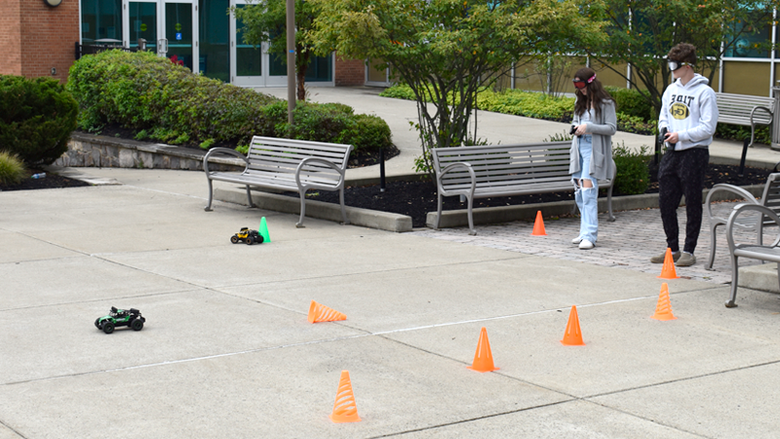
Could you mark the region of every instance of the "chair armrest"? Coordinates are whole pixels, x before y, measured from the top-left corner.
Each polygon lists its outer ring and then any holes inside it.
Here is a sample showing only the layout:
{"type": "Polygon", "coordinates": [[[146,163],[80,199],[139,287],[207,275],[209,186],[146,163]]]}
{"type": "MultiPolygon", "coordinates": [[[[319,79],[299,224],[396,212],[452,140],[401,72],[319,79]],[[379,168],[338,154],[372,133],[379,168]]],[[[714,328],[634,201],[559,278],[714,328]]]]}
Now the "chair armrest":
{"type": "MultiPolygon", "coordinates": [[[[295,173],[295,180],[299,190],[305,189],[300,180],[300,174],[306,165],[312,163],[317,163],[328,166],[339,173],[340,177],[338,182],[335,186],[336,188],[340,187],[344,184],[345,178],[345,174],[346,170],[338,166],[334,163],[330,161],[316,157],[307,157],[300,162],[297,167],[295,173]]],[[[316,187],[316,185],[312,185],[312,187],[316,187]]]]}
{"type": "Polygon", "coordinates": [[[755,204],[761,204],[756,200],[755,196],[743,188],[729,184],[721,183],[713,186],[708,193],[705,203],[707,207],[708,216],[711,220],[714,218],[720,219],[724,224],[727,220],[727,218],[720,218],[713,214],[712,209],[712,199],[714,194],[720,192],[729,192],[740,197],[745,199],[744,203],[755,204]]]}
{"type": "MultiPolygon", "coordinates": [[[[740,203],[734,207],[726,223],[726,234],[729,250],[732,254],[736,246],[734,241],[733,232],[734,226],[739,224],[737,220],[738,216],[745,212],[752,211],[757,212],[762,215],[757,215],[756,223],[763,221],[763,215],[774,221],[776,225],[780,226],[780,217],[772,210],[762,205],[749,203],[740,203]]],[[[780,242],[780,231],[778,236],[772,244],[771,247],[776,247],[780,242]]]]}
{"type": "Polygon", "coordinates": [[[247,157],[243,154],[230,148],[218,147],[209,150],[203,158],[203,165],[204,171],[208,174],[210,174],[209,167],[209,159],[214,155],[221,154],[232,155],[243,160],[245,162],[245,166],[248,165],[249,161],[247,157]]]}
{"type": "Polygon", "coordinates": [[[436,175],[437,181],[437,186],[440,192],[444,195],[446,191],[445,192],[442,186],[441,181],[444,176],[451,171],[458,168],[465,168],[469,174],[471,182],[471,186],[469,192],[469,196],[473,197],[476,185],[476,175],[472,167],[469,163],[463,162],[457,162],[450,164],[443,169],[436,175]]]}

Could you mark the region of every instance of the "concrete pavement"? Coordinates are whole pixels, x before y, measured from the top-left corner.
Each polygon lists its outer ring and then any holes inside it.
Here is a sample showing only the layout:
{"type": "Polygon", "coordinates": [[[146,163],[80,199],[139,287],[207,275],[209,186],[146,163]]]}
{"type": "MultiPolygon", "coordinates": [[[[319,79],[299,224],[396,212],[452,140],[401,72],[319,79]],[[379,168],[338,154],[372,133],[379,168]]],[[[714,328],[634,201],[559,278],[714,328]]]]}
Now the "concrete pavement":
{"type": "MultiPolygon", "coordinates": [[[[723,307],[729,286],[690,279],[668,280],[675,321],[652,320],[662,282],[654,273],[569,259],[429,238],[422,232],[399,234],[308,218],[304,229],[295,228],[296,216],[217,202],[215,212],[204,212],[203,176],[185,171],[102,169],[93,171],[122,185],[0,193],[0,242],[0,328],[3,350],[0,366],[0,438],[85,438],[134,436],[176,438],[324,437],[495,438],[774,438],[780,423],[773,410],[780,402],[780,334],[772,329],[780,317],[779,296],[742,288],[736,310],[723,307]],[[109,336],[93,327],[94,319],[107,313],[110,306],[139,308],[148,321],[143,331],[118,330],[109,336]],[[349,370],[361,423],[336,425],[329,421],[341,370],[349,370]],[[480,328],[486,326],[497,371],[483,374],[465,368],[473,361],[480,328]],[[261,215],[266,217],[272,242],[251,246],[228,242],[240,226],[257,227],[261,215]],[[345,322],[309,324],[305,316],[312,299],[348,315],[345,322]],[[571,305],[577,305],[585,347],[561,346],[571,305]]],[[[552,242],[556,236],[533,238],[552,242]]]]}
{"type": "MultiPolygon", "coordinates": [[[[103,168],[83,170],[101,181],[119,183],[92,187],[0,193],[0,347],[0,438],[94,438],[139,436],[157,438],[361,438],[384,437],[429,438],[780,438],[775,408],[780,404],[780,332],[773,330],[780,318],[780,296],[742,287],[734,310],[722,306],[729,292],[721,268],[707,279],[700,266],[677,270],[683,278],[666,281],[657,278],[659,267],[640,263],[657,250],[660,223],[656,210],[621,212],[616,223],[605,223],[596,250],[583,253],[567,243],[577,219],[549,220],[546,237],[530,237],[530,222],[483,226],[474,238],[461,229],[396,233],[308,218],[304,230],[294,227],[298,216],[217,201],[213,212],[205,212],[205,179],[200,172],[103,168]],[[119,330],[106,336],[92,324],[112,306],[139,308],[148,321],[142,331],[119,330]],[[329,419],[342,370],[349,370],[360,423],[334,425],[329,419]],[[486,328],[497,371],[483,374],[467,369],[474,357],[481,326],[486,328]],[[255,229],[266,216],[272,242],[253,246],[229,243],[229,237],[244,225],[255,229]],[[306,316],[311,299],[348,315],[345,322],[308,324],[306,316]],[[561,346],[571,306],[576,304],[585,347],[561,346]],[[668,283],[675,320],[664,322],[652,319],[662,282],[668,283]]],[[[706,257],[705,232],[697,256],[706,257]]]]}

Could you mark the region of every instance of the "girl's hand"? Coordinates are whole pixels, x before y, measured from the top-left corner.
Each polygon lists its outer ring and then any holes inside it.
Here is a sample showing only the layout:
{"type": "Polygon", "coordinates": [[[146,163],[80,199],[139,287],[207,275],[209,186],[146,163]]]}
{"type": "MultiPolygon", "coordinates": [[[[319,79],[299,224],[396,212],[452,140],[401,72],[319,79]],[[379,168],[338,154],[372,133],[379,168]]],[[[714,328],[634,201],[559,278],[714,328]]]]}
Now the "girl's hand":
{"type": "Polygon", "coordinates": [[[580,136],[586,134],[586,124],[582,124],[576,127],[575,135],[580,136]]]}

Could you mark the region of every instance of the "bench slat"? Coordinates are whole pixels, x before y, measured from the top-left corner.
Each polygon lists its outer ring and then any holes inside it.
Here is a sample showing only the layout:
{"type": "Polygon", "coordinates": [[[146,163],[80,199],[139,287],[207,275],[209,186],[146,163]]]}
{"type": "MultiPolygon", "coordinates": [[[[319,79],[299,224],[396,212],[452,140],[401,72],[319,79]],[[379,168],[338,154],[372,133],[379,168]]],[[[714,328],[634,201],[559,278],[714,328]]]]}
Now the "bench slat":
{"type": "MultiPolygon", "coordinates": [[[[464,195],[469,198],[472,187],[471,171],[463,167],[454,167],[442,176],[443,169],[455,163],[467,163],[474,175],[474,198],[496,197],[557,192],[571,192],[575,190],[569,172],[570,141],[530,144],[475,146],[432,149],[432,157],[440,196],[464,195]]],[[[611,179],[600,181],[600,187],[608,189],[608,202],[610,219],[614,219],[612,213],[611,198],[614,174],[611,179]]],[[[475,234],[472,209],[468,208],[470,234],[475,234]]],[[[438,227],[442,205],[439,201],[437,219],[434,227],[438,227]]]]}
{"type": "MultiPolygon", "coordinates": [[[[216,180],[246,185],[249,205],[253,205],[249,190],[249,186],[270,189],[292,191],[298,192],[301,200],[301,211],[298,226],[302,226],[305,210],[305,190],[309,188],[327,190],[338,190],[343,194],[345,173],[352,148],[352,145],[255,136],[250,143],[246,157],[247,165],[243,173],[209,172],[208,162],[213,150],[208,152],[203,159],[209,185],[209,203],[205,210],[211,210],[212,198],[212,180],[216,180]],[[298,169],[303,161],[311,158],[326,161],[332,164],[336,168],[311,160],[298,169]],[[296,172],[303,187],[299,188],[296,182],[296,172]]],[[[343,221],[348,223],[343,201],[341,207],[343,221]]],[[[231,152],[223,149],[223,153],[231,152]]]]}

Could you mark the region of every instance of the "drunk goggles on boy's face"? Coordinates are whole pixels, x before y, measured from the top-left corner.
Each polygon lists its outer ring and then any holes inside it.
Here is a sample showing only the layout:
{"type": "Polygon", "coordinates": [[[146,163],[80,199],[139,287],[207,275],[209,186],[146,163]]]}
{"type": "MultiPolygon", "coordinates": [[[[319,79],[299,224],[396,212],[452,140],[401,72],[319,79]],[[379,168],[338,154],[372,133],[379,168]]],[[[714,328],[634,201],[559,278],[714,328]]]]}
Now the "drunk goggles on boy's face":
{"type": "Polygon", "coordinates": [[[689,66],[693,67],[693,64],[685,62],[682,62],[670,60],[668,62],[668,66],[670,70],[671,71],[675,71],[682,67],[683,66],[689,66]]]}

